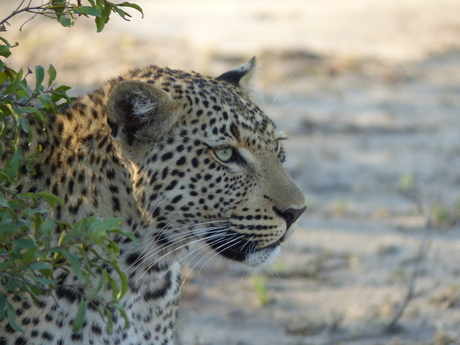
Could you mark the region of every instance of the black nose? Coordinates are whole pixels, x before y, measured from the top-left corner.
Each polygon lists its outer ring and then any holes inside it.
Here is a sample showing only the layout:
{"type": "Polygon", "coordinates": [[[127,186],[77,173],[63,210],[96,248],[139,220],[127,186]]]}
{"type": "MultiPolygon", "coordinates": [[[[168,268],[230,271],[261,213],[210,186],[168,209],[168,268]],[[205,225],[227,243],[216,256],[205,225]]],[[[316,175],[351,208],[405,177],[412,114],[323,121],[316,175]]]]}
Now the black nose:
{"type": "Polygon", "coordinates": [[[298,209],[296,208],[288,208],[282,211],[281,211],[275,206],[272,207],[272,208],[274,212],[285,220],[287,224],[287,228],[289,228],[301,215],[305,210],[306,206],[303,207],[298,209]]]}

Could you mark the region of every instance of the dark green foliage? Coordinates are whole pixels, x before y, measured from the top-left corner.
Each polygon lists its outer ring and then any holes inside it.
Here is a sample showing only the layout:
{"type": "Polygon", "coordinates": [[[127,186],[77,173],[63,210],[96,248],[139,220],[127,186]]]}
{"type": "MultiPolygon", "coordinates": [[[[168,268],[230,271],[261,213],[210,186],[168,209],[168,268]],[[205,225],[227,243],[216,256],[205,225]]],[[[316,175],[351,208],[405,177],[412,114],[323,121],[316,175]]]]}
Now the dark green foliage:
{"type": "MultiPolygon", "coordinates": [[[[21,69],[16,71],[8,67],[6,61],[11,55],[15,46],[0,36],[0,153],[6,161],[0,173],[0,319],[7,317],[13,329],[22,331],[15,321],[16,315],[13,307],[6,298],[32,299],[36,304],[43,294],[55,294],[59,284],[58,273],[70,273],[76,276],[85,289],[73,326],[73,331],[77,332],[83,326],[87,303],[91,302],[107,322],[108,332],[112,329],[111,312],[119,310],[128,324],[127,316],[118,303],[128,289],[127,276],[119,269],[119,246],[107,236],[113,233],[136,240],[132,235],[118,229],[121,224],[121,219],[104,220],[96,216],[80,220],[72,225],[49,217],[55,207],[59,207],[65,211],[65,206],[59,198],[45,190],[32,193],[19,193],[14,186],[23,173],[36,174],[29,154],[26,158],[20,145],[21,133],[26,133],[29,141],[34,140],[29,121],[32,117],[44,125],[46,116],[57,112],[59,108],[71,102],[72,98],[67,95],[68,86],[55,86],[57,72],[52,65],[46,70],[41,66],[36,66],[34,71],[21,69]],[[98,296],[101,291],[106,291],[110,285],[111,301],[102,301],[98,296]],[[117,279],[110,275],[109,271],[116,272],[117,279]]],[[[86,7],[78,0],[76,4],[66,0],[52,0],[34,7],[29,2],[21,1],[13,13],[0,22],[0,32],[5,31],[9,19],[21,12],[41,15],[55,19],[63,26],[72,26],[75,19],[80,16],[95,18],[97,31],[101,31],[109,19],[111,13],[116,13],[126,20],[131,16],[121,8],[132,8],[143,13],[139,6],[125,2],[116,4],[103,0],[89,0],[86,7]]]]}

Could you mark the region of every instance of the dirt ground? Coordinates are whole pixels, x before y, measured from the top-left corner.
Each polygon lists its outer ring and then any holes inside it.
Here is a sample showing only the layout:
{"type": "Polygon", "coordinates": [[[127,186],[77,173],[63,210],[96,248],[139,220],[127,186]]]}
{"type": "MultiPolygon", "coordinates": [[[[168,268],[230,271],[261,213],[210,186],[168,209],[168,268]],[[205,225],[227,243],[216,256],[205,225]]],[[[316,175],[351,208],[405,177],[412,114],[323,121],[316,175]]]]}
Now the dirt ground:
{"type": "MultiPolygon", "coordinates": [[[[259,84],[266,97],[264,109],[290,136],[286,144],[289,171],[306,195],[308,208],[295,235],[285,247],[276,264],[264,271],[255,273],[226,262],[209,263],[206,254],[186,268],[180,324],[183,345],[303,345],[348,344],[352,345],[403,344],[450,345],[460,342],[460,0],[392,0],[373,2],[364,0],[278,1],[145,0],[137,2],[144,8],[144,20],[134,13],[131,24],[113,18],[103,33],[96,35],[92,24],[81,20],[73,30],[61,30],[53,23],[42,21],[28,23],[20,34],[16,30],[24,16],[16,21],[5,37],[21,42],[11,63],[16,66],[55,65],[59,72],[59,81],[73,87],[75,94],[81,94],[129,68],[154,63],[216,75],[257,55],[261,71],[259,84]]],[[[0,2],[0,13],[10,13],[11,2],[4,0],[0,2]]]]}
{"type": "MultiPolygon", "coordinates": [[[[371,75],[355,70],[333,77],[323,76],[307,81],[303,78],[293,78],[267,110],[291,135],[287,145],[289,170],[306,194],[309,208],[301,223],[300,228],[280,258],[281,266],[264,275],[268,298],[257,289],[261,276],[241,277],[241,270],[221,275],[221,266],[210,268],[206,266],[190,283],[194,288],[186,301],[182,319],[186,334],[197,334],[200,344],[460,344],[459,223],[460,174],[460,94],[459,53],[451,53],[421,62],[371,75]],[[393,330],[386,330],[406,299],[411,285],[413,294],[393,330]],[[302,86],[310,90],[305,98],[299,90],[302,86]],[[206,315],[206,319],[195,319],[198,315],[206,315]]],[[[193,344],[193,336],[189,336],[186,343],[193,344]]]]}

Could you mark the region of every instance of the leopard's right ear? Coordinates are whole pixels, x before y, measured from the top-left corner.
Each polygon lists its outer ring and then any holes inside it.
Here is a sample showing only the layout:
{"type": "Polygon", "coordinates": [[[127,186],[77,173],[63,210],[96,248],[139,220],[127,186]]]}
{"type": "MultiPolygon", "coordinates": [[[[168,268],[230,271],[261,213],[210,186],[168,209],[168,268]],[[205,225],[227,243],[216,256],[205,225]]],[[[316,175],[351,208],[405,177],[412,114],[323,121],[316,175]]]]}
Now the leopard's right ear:
{"type": "Polygon", "coordinates": [[[179,118],[180,114],[178,105],[167,92],[153,85],[144,82],[136,81],[122,81],[115,86],[110,95],[107,105],[108,123],[112,130],[112,136],[116,139],[125,141],[129,146],[140,142],[154,141],[168,133],[172,128],[179,118]]]}
{"type": "Polygon", "coordinates": [[[216,79],[225,81],[238,87],[244,91],[248,91],[257,71],[257,58],[254,56],[250,61],[244,64],[234,68],[228,72],[224,73],[218,77],[216,79]]]}
{"type": "Polygon", "coordinates": [[[257,58],[253,57],[250,61],[227,72],[223,74],[216,78],[218,80],[224,81],[235,86],[245,93],[254,103],[259,104],[263,104],[263,97],[255,85],[255,80],[256,82],[258,72],[257,65],[257,58]]]}

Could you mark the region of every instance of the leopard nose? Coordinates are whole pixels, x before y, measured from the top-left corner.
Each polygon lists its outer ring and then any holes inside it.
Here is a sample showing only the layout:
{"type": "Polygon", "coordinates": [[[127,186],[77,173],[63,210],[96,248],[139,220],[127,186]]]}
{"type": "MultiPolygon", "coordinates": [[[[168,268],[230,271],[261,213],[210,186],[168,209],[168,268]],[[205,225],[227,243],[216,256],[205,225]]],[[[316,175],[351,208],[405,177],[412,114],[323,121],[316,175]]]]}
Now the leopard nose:
{"type": "Polygon", "coordinates": [[[274,212],[285,220],[287,224],[287,228],[289,228],[301,215],[306,209],[306,206],[305,206],[301,208],[295,208],[291,207],[281,211],[275,206],[272,207],[272,208],[274,212]]]}

